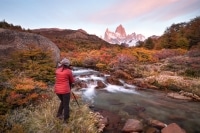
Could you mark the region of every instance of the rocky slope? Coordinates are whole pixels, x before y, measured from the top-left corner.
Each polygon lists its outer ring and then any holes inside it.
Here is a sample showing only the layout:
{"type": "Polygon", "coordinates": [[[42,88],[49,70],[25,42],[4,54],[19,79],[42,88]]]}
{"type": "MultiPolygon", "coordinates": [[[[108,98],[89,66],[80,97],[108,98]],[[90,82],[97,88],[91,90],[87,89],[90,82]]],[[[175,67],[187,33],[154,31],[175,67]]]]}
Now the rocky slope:
{"type": "Polygon", "coordinates": [[[64,29],[50,28],[44,28],[42,29],[35,29],[31,31],[34,33],[39,34],[48,38],[52,41],[62,50],[66,49],[71,50],[71,51],[80,49],[85,48],[83,49],[87,48],[88,50],[93,49],[98,49],[102,47],[113,47],[109,43],[100,38],[95,35],[88,34],[87,32],[81,29],[77,30],[64,29]]]}

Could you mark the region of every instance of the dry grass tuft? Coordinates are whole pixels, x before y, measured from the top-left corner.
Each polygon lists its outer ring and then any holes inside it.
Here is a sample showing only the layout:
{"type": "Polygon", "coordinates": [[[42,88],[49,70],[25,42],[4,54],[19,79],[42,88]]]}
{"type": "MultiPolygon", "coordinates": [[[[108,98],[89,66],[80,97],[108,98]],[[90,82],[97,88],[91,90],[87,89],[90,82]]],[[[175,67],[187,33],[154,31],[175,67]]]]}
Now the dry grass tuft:
{"type": "Polygon", "coordinates": [[[98,119],[95,114],[89,110],[88,106],[84,104],[79,101],[80,105],[80,107],[73,101],[70,102],[70,118],[68,123],[67,124],[63,123],[63,121],[56,118],[56,115],[59,103],[58,99],[54,94],[52,100],[47,100],[43,102],[43,103],[36,107],[32,107],[21,109],[16,110],[12,112],[8,119],[8,123],[14,127],[19,127],[20,124],[20,130],[24,129],[23,130],[24,132],[39,133],[46,133],[44,132],[53,133],[84,133],[96,133],[100,132],[98,129],[98,119]]]}

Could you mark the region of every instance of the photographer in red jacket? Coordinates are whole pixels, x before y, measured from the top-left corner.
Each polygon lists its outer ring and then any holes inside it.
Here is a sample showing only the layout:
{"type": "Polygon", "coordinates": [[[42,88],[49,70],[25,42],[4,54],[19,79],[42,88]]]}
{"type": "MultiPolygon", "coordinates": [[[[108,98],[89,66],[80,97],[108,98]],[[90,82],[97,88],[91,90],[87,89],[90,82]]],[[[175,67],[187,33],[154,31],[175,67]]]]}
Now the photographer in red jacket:
{"type": "Polygon", "coordinates": [[[64,122],[66,122],[68,121],[70,112],[69,107],[70,98],[71,86],[73,82],[74,84],[74,80],[71,69],[70,68],[70,61],[67,59],[65,58],[61,60],[60,64],[61,64],[56,70],[56,78],[54,90],[56,94],[60,100],[61,101],[58,109],[57,116],[58,118],[62,119],[63,112],[64,110],[64,122]]]}

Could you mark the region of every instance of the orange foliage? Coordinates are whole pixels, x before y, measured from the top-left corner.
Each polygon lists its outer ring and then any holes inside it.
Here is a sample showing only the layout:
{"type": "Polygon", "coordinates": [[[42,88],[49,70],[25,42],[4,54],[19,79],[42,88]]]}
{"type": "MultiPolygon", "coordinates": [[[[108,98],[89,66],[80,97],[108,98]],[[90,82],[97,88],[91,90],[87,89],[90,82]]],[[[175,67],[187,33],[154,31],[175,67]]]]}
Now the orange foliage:
{"type": "Polygon", "coordinates": [[[99,69],[105,69],[107,65],[106,64],[98,63],[97,65],[96,63],[96,67],[99,69]]]}
{"type": "Polygon", "coordinates": [[[21,102],[19,102],[21,98],[22,100],[23,95],[21,94],[16,93],[18,92],[12,91],[8,97],[6,98],[6,102],[12,105],[16,104],[20,105],[19,104],[21,105],[21,102]]]}
{"type": "Polygon", "coordinates": [[[6,101],[12,108],[15,107],[29,104],[35,102],[37,100],[39,100],[40,95],[42,95],[43,94],[36,93],[39,88],[39,91],[46,89],[47,89],[47,85],[45,83],[37,81],[32,80],[34,79],[28,78],[12,78],[14,79],[10,80],[11,83],[14,87],[12,91],[8,93],[8,96],[6,97],[6,101]]]}
{"type": "Polygon", "coordinates": [[[72,65],[84,66],[90,64],[94,67],[106,69],[109,67],[102,67],[101,63],[107,66],[108,66],[114,63],[116,65],[118,65],[123,62],[120,61],[122,61],[126,63],[135,63],[136,61],[143,62],[155,62],[156,60],[157,59],[153,56],[155,52],[156,51],[149,50],[142,48],[122,48],[116,47],[108,48],[104,47],[98,50],[91,50],[87,52],[83,51],[84,52],[78,51],[80,52],[69,52],[67,53],[63,52],[61,53],[61,57],[66,57],[72,60],[72,65]]]}
{"type": "Polygon", "coordinates": [[[22,95],[15,92],[15,91],[11,91],[13,92],[10,92],[10,94],[8,98],[7,99],[8,101],[7,102],[11,101],[9,100],[14,100],[15,101],[17,99],[22,97],[22,95]]]}
{"type": "Polygon", "coordinates": [[[45,89],[47,88],[47,85],[45,83],[37,81],[32,80],[34,79],[28,78],[24,78],[16,79],[17,78],[11,80],[11,82],[15,86],[15,90],[18,91],[27,91],[27,92],[32,90],[36,88],[45,89]]]}

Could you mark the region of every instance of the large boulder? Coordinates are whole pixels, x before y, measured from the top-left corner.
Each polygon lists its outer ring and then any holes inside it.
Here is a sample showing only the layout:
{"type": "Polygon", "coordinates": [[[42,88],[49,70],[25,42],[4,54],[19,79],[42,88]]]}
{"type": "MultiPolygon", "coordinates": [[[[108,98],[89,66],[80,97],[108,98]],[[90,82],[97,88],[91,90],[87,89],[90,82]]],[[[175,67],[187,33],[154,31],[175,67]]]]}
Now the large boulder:
{"type": "Polygon", "coordinates": [[[7,57],[12,53],[18,50],[30,49],[32,47],[40,48],[45,51],[49,50],[50,51],[51,51],[53,59],[54,59],[55,65],[60,59],[60,51],[58,47],[51,41],[47,38],[40,35],[26,32],[21,32],[12,30],[4,29],[0,28],[0,56],[3,57],[7,57]]]}

